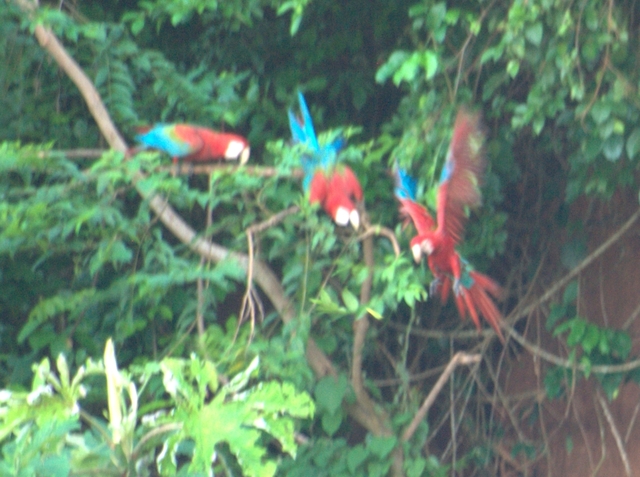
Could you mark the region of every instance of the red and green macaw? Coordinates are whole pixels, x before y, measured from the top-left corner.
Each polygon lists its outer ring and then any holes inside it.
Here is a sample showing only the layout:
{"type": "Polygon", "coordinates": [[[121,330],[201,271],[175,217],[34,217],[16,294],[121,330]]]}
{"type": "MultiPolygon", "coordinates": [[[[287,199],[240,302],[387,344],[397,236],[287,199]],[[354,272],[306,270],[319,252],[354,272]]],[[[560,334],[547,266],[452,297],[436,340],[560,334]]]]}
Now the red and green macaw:
{"type": "Polygon", "coordinates": [[[168,153],[173,159],[173,161],[177,166],[179,159],[189,163],[206,162],[214,160],[239,160],[241,164],[247,163],[250,153],[250,146],[247,140],[241,136],[234,134],[217,132],[207,128],[185,124],[157,124],[153,126],[138,128],[138,134],[135,139],[145,147],[159,150],[168,153]]]}
{"type": "Polygon", "coordinates": [[[340,226],[345,226],[350,223],[357,231],[360,223],[360,217],[355,204],[363,199],[362,188],[353,171],[347,166],[338,161],[338,153],[345,141],[341,137],[321,147],[318,142],[309,111],[302,93],[298,92],[301,116],[297,117],[290,109],[288,113],[291,131],[294,143],[306,145],[307,150],[302,163],[304,172],[303,187],[309,198],[310,203],[319,203],[330,217],[340,226]]]}
{"type": "Polygon", "coordinates": [[[415,182],[403,169],[395,168],[396,181],[395,194],[400,203],[400,213],[406,222],[412,221],[418,233],[409,243],[415,262],[420,262],[423,254],[427,255],[428,264],[435,278],[430,287],[431,294],[438,294],[445,303],[452,289],[459,314],[463,319],[470,316],[479,331],[481,327],[479,317],[483,317],[492,327],[503,343],[504,337],[500,328],[502,316],[491,297],[501,299],[503,292],[501,287],[491,278],[472,269],[469,263],[459,255],[455,248],[461,241],[467,217],[467,210],[481,204],[481,195],[479,187],[485,167],[483,148],[484,137],[481,131],[478,115],[461,110],[456,118],[453,135],[441,175],[437,196],[437,224],[424,206],[416,203],[415,182]]]}

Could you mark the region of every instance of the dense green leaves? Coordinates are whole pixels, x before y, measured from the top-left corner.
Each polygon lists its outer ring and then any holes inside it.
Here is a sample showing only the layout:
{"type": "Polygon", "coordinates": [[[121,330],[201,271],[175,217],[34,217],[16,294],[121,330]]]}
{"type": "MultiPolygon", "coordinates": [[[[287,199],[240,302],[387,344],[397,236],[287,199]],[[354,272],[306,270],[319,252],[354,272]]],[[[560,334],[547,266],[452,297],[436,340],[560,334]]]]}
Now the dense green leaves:
{"type": "MultiPolygon", "coordinates": [[[[267,459],[265,447],[257,441],[263,433],[277,439],[284,452],[295,455],[297,446],[294,440],[294,420],[313,416],[314,406],[308,395],[297,392],[290,383],[265,382],[253,387],[248,387],[248,379],[258,368],[258,359],[224,386],[219,387],[215,367],[211,362],[196,359],[186,360],[167,359],[158,363],[149,361],[140,374],[144,388],[157,373],[162,372],[164,386],[172,401],[162,400],[146,403],[149,415],[138,415],[138,393],[131,375],[116,368],[113,344],[109,341],[106,348],[104,362],[86,362],[72,378],[63,355],[57,359],[58,374],[52,371],[48,359],[34,367],[35,376],[30,394],[4,391],[1,398],[0,438],[16,435],[3,449],[4,460],[0,462],[0,468],[12,475],[71,475],[71,471],[103,474],[122,473],[141,465],[138,459],[149,459],[148,452],[161,445],[152,439],[153,435],[168,434],[169,438],[158,458],[158,468],[162,475],[176,475],[175,450],[184,438],[193,439],[194,447],[188,468],[191,475],[208,474],[211,463],[216,461],[216,444],[225,441],[247,476],[272,476],[275,471],[275,462],[267,459]],[[107,381],[109,430],[107,434],[99,417],[85,418],[89,431],[81,433],[78,412],[87,393],[87,382],[93,375],[105,375],[107,381]],[[165,415],[154,411],[171,404],[176,408],[165,415]],[[210,392],[216,394],[210,402],[204,403],[210,392]],[[213,433],[209,426],[215,422],[213,433]]],[[[143,472],[135,475],[149,475],[148,471],[138,467],[143,472]]]]}
{"type": "MultiPolygon", "coordinates": [[[[469,466],[488,467],[495,420],[479,404],[475,422],[465,414],[457,427],[459,395],[470,403],[478,390],[455,376],[438,412],[432,412],[409,442],[400,444],[398,437],[431,387],[430,370],[444,365],[454,350],[469,344],[452,332],[454,308],[429,298],[429,267],[413,263],[406,247],[415,230],[400,228],[388,170],[396,160],[418,178],[419,200],[433,210],[456,110],[463,104],[483,112],[489,166],[483,185],[483,208],[472,211],[461,250],[474,266],[519,291],[527,289],[549,230],[566,227],[566,206],[584,195],[608,198],[622,188],[636,188],[640,137],[634,17],[633,6],[600,1],[482,3],[300,0],[146,1],[43,6],[29,19],[13,2],[0,4],[0,282],[1,336],[0,376],[13,393],[0,395],[6,418],[2,423],[2,471],[11,475],[92,471],[122,475],[156,470],[163,475],[205,475],[213,470],[220,475],[387,475],[402,446],[406,475],[448,475],[469,466]],[[158,122],[186,121],[244,134],[252,143],[251,167],[216,170],[213,174],[172,177],[169,158],[159,153],[79,152],[68,149],[106,147],[77,89],[31,37],[36,25],[50,26],[92,80],[124,137],[132,144],[136,126],[158,122]],[[294,105],[297,90],[305,91],[322,144],[342,133],[350,143],[341,156],[361,178],[372,236],[374,267],[368,301],[361,298],[369,272],[362,259],[364,236],[336,227],[317,206],[309,205],[296,174],[304,151],[289,145],[286,110],[294,105]],[[372,317],[362,353],[365,387],[380,414],[390,416],[385,435],[363,432],[353,422],[354,393],[349,378],[353,365],[354,323],[372,317]],[[158,222],[146,200],[160,192],[198,234],[239,255],[214,263],[202,259],[158,222]],[[423,451],[434,434],[433,415],[450,413],[454,430],[464,434],[465,450],[444,463],[423,451]],[[253,256],[269,265],[285,291],[287,324],[281,324],[282,307],[245,279],[249,242],[253,256]],[[105,372],[95,363],[110,335],[125,373],[112,366],[109,392],[91,380],[105,372]],[[312,338],[332,362],[317,381],[306,361],[307,338],[312,338]],[[76,409],[86,399],[100,410],[81,423],[76,409]],[[397,257],[391,242],[378,224],[395,233],[402,252],[397,257]],[[549,220],[542,228],[528,223],[533,211],[549,220]],[[299,208],[270,223],[275,215],[295,204],[299,208]],[[267,223],[261,230],[247,237],[248,226],[267,223]],[[109,423],[101,417],[109,400],[109,423]]],[[[577,313],[578,284],[574,282],[551,308],[545,328],[570,349],[566,365],[545,369],[546,395],[559,398],[575,380],[595,376],[610,399],[633,374],[595,372],[631,359],[630,335],[591,323],[577,313]]],[[[565,243],[559,261],[571,268],[587,253],[586,241],[581,237],[565,243]]],[[[533,459],[536,447],[525,443],[521,454],[533,459]]],[[[515,305],[512,292],[503,309],[515,305]]]]}

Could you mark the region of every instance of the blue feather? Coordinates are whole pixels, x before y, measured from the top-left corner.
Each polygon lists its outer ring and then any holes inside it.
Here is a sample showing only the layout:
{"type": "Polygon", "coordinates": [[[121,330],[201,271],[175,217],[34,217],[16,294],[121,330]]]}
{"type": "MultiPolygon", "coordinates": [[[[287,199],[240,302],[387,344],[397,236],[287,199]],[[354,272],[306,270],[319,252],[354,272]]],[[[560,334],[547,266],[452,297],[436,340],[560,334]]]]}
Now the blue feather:
{"type": "Polygon", "coordinates": [[[301,117],[299,119],[290,109],[288,112],[290,127],[294,143],[306,144],[313,152],[319,152],[320,150],[313,124],[305,99],[301,92],[298,92],[298,96],[299,100],[301,117]]]}
{"type": "Polygon", "coordinates": [[[174,157],[180,157],[188,154],[191,152],[191,148],[189,144],[183,141],[178,140],[171,135],[171,125],[157,124],[155,126],[145,133],[136,136],[136,140],[143,145],[147,147],[157,149],[165,152],[174,157]]]}
{"type": "Polygon", "coordinates": [[[395,184],[394,193],[398,199],[408,199],[415,202],[416,200],[416,180],[408,174],[405,170],[395,165],[395,184]]]}
{"type": "Polygon", "coordinates": [[[302,157],[302,165],[304,173],[303,186],[304,190],[308,190],[312,178],[318,168],[328,170],[336,164],[339,150],[345,145],[346,141],[340,136],[330,143],[320,147],[306,102],[302,93],[298,91],[298,97],[300,105],[300,117],[296,116],[290,109],[288,112],[289,122],[294,144],[303,144],[307,146],[308,152],[302,157]]]}
{"type": "Polygon", "coordinates": [[[447,156],[447,160],[446,160],[440,175],[440,183],[446,182],[451,176],[452,175],[455,168],[455,162],[448,157],[447,156]]]}

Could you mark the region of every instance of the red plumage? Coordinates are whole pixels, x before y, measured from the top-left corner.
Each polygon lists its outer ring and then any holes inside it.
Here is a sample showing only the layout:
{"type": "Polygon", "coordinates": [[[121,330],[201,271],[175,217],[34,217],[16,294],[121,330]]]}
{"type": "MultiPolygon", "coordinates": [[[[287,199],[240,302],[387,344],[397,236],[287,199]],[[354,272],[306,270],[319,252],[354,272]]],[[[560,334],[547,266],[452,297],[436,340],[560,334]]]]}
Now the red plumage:
{"type": "Polygon", "coordinates": [[[467,218],[468,209],[479,206],[481,202],[481,193],[479,188],[486,164],[483,152],[483,135],[480,129],[479,115],[469,113],[465,110],[461,110],[458,114],[454,126],[454,130],[444,167],[441,176],[437,199],[437,213],[438,231],[451,237],[458,244],[461,240],[467,218]]]}
{"type": "Polygon", "coordinates": [[[328,171],[320,169],[316,171],[311,181],[309,188],[309,199],[310,203],[318,202],[326,212],[338,225],[345,226],[350,222],[357,229],[359,225],[359,215],[357,211],[356,203],[362,201],[363,195],[361,186],[353,171],[346,165],[340,164],[328,171]],[[328,177],[326,173],[330,174],[328,177]]]}
{"type": "Polygon", "coordinates": [[[425,207],[414,202],[414,193],[408,183],[413,181],[403,172],[397,171],[397,181],[396,194],[400,203],[400,214],[406,223],[410,219],[416,227],[417,235],[409,242],[415,261],[419,262],[423,254],[427,254],[427,261],[435,279],[431,289],[432,293],[439,294],[444,303],[453,289],[456,308],[463,319],[469,316],[480,331],[480,315],[490,324],[503,343],[504,337],[500,329],[502,316],[491,297],[499,300],[502,296],[502,288],[489,277],[471,269],[468,263],[462,259],[454,247],[462,240],[468,209],[481,204],[480,184],[485,167],[483,152],[483,136],[478,115],[461,110],[456,119],[452,138],[441,177],[437,198],[437,225],[425,207]]]}
{"type": "Polygon", "coordinates": [[[181,160],[191,163],[218,160],[239,160],[242,164],[248,160],[250,153],[250,146],[246,139],[236,134],[219,132],[203,127],[186,124],[159,124],[151,127],[147,126],[137,128],[138,133],[137,140],[145,146],[163,151],[172,156],[174,164],[181,160]]]}

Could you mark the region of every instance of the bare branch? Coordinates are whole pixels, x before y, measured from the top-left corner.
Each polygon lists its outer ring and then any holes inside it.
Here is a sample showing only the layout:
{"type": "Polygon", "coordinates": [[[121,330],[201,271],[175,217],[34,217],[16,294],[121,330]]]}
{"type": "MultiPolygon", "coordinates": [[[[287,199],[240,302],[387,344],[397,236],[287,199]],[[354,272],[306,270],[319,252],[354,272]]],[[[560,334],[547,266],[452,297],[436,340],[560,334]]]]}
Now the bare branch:
{"type": "Polygon", "coordinates": [[[599,390],[596,395],[603,410],[604,414],[616,443],[620,456],[625,468],[625,472],[627,476],[632,476],[631,468],[626,450],[620,434],[610,410],[608,404],[599,390]]]}
{"type": "MultiPolygon", "coordinates": [[[[617,231],[588,256],[577,266],[555,283],[540,297],[535,300],[535,302],[530,304],[519,311],[514,311],[507,320],[514,323],[523,317],[527,316],[537,308],[540,304],[549,300],[572,280],[581,272],[590,265],[605,252],[623,236],[640,217],[640,209],[638,209],[617,231]]],[[[514,330],[509,330],[510,333],[514,330]]]]}
{"type": "Polygon", "coordinates": [[[432,389],[425,399],[423,403],[411,422],[405,430],[402,436],[402,441],[408,441],[412,437],[420,423],[426,416],[430,408],[434,403],[437,396],[457,366],[479,363],[482,355],[476,354],[471,355],[463,352],[457,352],[450,361],[432,389]]]}
{"type": "Polygon", "coordinates": [[[400,256],[400,248],[395,235],[392,230],[388,228],[381,225],[375,225],[365,224],[365,230],[360,236],[359,235],[357,239],[362,241],[369,237],[374,235],[386,237],[391,243],[396,257],[400,256]]]}

